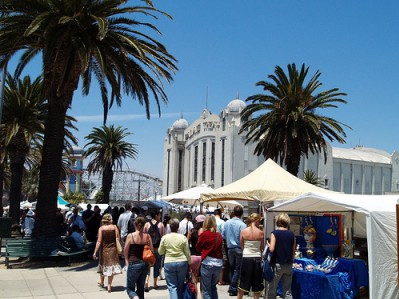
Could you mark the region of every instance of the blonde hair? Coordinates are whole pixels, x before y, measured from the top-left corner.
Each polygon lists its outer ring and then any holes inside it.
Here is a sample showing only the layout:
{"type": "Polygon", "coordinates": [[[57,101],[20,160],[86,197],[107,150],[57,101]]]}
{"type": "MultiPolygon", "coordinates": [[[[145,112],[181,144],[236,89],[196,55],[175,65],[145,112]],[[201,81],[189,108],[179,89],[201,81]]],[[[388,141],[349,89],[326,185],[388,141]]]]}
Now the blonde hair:
{"type": "Polygon", "coordinates": [[[255,222],[260,220],[260,215],[257,213],[252,213],[247,219],[247,227],[251,226],[251,224],[255,222]]]}
{"type": "Polygon", "coordinates": [[[277,227],[279,227],[288,228],[288,227],[290,223],[290,218],[287,213],[282,213],[277,216],[276,223],[277,227]]]}
{"type": "Polygon", "coordinates": [[[101,220],[101,225],[107,225],[112,224],[112,215],[108,213],[106,214],[104,214],[101,220]]]}
{"type": "Polygon", "coordinates": [[[203,227],[202,225],[204,231],[208,230],[212,232],[216,232],[217,225],[216,220],[216,218],[212,215],[208,215],[203,223],[203,227]]]}

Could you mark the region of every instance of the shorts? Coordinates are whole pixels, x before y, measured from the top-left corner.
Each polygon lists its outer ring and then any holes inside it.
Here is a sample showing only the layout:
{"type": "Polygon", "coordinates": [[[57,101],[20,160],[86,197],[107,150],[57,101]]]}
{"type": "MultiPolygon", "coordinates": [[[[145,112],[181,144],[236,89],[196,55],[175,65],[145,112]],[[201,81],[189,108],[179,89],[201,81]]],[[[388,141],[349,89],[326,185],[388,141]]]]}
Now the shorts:
{"type": "Polygon", "coordinates": [[[262,292],[264,289],[263,278],[261,274],[262,273],[261,264],[261,257],[244,257],[242,258],[240,274],[238,282],[238,288],[244,292],[248,292],[252,290],[252,292],[257,293],[262,292]]]}

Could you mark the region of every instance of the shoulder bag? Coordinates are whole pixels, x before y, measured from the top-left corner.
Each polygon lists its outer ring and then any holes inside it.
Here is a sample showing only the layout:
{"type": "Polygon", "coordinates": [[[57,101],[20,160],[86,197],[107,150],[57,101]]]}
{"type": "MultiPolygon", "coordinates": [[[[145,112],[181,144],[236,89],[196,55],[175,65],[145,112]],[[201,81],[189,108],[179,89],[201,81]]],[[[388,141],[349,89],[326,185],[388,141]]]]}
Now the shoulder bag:
{"type": "Polygon", "coordinates": [[[116,231],[116,230],[117,229],[115,225],[115,232],[116,244],[117,254],[120,255],[122,254],[122,247],[116,231]]]}
{"type": "Polygon", "coordinates": [[[268,282],[269,282],[273,281],[275,274],[271,264],[272,253],[267,249],[263,257],[262,262],[262,275],[264,279],[268,282]]]}
{"type": "Polygon", "coordinates": [[[151,249],[149,241],[149,236],[147,233],[147,242],[144,246],[142,258],[144,262],[151,266],[152,266],[155,264],[156,260],[155,256],[152,250],[151,249]]]}

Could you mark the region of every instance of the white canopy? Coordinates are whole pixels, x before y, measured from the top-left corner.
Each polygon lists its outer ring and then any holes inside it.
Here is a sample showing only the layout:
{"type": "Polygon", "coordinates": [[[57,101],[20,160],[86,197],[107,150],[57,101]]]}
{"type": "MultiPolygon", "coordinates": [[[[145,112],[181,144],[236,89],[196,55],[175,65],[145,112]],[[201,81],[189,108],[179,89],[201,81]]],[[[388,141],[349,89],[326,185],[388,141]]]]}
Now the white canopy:
{"type": "Polygon", "coordinates": [[[230,199],[243,200],[257,200],[263,202],[278,200],[287,200],[307,192],[325,192],[331,193],[333,192],[308,183],[292,175],[277,164],[273,160],[269,159],[252,172],[246,176],[230,184],[206,193],[205,192],[201,194],[201,201],[214,201],[230,199]]]}
{"type": "Polygon", "coordinates": [[[201,193],[204,193],[212,191],[214,189],[204,184],[198,186],[178,192],[167,196],[161,197],[161,199],[167,201],[176,203],[180,203],[185,200],[188,204],[192,205],[196,203],[199,200],[201,193]]]}
{"type": "MultiPolygon", "coordinates": [[[[267,213],[271,216],[279,212],[297,213],[304,212],[350,212],[354,213],[354,235],[361,235],[365,230],[367,239],[369,275],[369,282],[370,298],[379,298],[394,299],[399,298],[398,285],[397,237],[396,216],[396,205],[399,199],[399,195],[365,195],[333,194],[307,193],[290,200],[286,201],[268,209],[267,213]]],[[[269,221],[272,217],[267,217],[269,221]]]]}
{"type": "MultiPolygon", "coordinates": [[[[199,201],[200,197],[202,193],[210,192],[215,189],[210,187],[205,184],[201,184],[203,185],[198,186],[163,197],[160,199],[167,201],[175,203],[180,203],[184,202],[190,205],[196,205],[199,201]]],[[[216,200],[222,207],[232,208],[237,205],[242,206],[242,204],[235,200],[216,200]]],[[[211,203],[208,205],[216,207],[218,203],[211,203]]]]}

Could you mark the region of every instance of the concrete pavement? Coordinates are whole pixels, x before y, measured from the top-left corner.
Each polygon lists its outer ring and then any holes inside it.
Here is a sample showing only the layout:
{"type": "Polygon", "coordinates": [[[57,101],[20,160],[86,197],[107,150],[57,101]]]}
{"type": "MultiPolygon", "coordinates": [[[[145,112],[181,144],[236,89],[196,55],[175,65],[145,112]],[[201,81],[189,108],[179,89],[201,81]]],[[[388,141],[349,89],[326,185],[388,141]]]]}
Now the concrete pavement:
{"type": "MultiPolygon", "coordinates": [[[[0,273],[0,298],[15,298],[26,299],[35,298],[46,299],[54,298],[77,299],[81,298],[94,299],[107,298],[105,299],[120,298],[127,298],[127,294],[125,290],[126,281],[126,274],[116,275],[113,282],[113,289],[112,293],[108,293],[106,288],[102,288],[97,285],[99,277],[96,272],[97,268],[97,262],[90,262],[68,267],[37,268],[15,269],[5,269],[1,266],[0,273]]],[[[150,289],[150,292],[145,293],[145,298],[169,298],[169,294],[167,289],[165,280],[158,281],[159,289],[150,289]]],[[[228,286],[218,286],[219,299],[235,298],[228,295],[228,286]]],[[[0,264],[4,265],[4,257],[1,257],[0,264]]],[[[149,283],[152,285],[152,278],[149,283]]]]}

